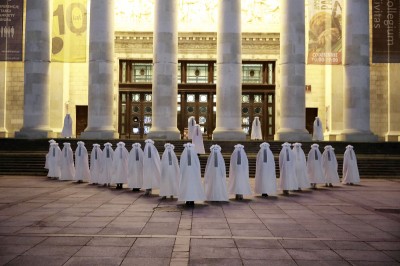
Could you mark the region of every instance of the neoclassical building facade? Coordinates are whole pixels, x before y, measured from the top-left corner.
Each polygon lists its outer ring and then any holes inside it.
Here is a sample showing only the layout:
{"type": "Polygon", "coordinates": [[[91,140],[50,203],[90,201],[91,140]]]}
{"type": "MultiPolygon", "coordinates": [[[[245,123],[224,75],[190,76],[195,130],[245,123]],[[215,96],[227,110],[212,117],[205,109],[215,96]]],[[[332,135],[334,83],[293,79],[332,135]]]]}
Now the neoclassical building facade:
{"type": "MultiPolygon", "coordinates": [[[[1,78],[0,101],[0,137],[40,138],[60,136],[64,117],[69,112],[74,122],[73,129],[76,137],[101,139],[118,138],[132,138],[177,139],[184,138],[188,118],[193,115],[201,127],[205,138],[217,140],[244,140],[249,138],[254,117],[260,117],[264,140],[302,141],[311,140],[312,123],[317,115],[323,120],[325,140],[358,141],[398,141],[400,134],[400,63],[372,63],[372,53],[373,3],[365,0],[349,0],[333,1],[328,11],[313,12],[312,4],[322,1],[290,0],[241,1],[236,0],[200,1],[156,0],[152,1],[130,0],[95,0],[87,3],[87,13],[82,13],[81,19],[87,16],[87,47],[83,48],[86,59],[82,62],[60,62],[52,58],[55,52],[54,22],[57,9],[52,1],[40,0],[25,1],[24,22],[24,50],[22,62],[0,61],[1,78]],[[314,63],[320,59],[330,60],[333,53],[340,55],[339,62],[314,63]],[[318,28],[328,24],[330,28],[321,33],[318,28]],[[329,12],[329,21],[318,21],[329,12]]],[[[71,10],[72,18],[77,17],[71,10]]]]}

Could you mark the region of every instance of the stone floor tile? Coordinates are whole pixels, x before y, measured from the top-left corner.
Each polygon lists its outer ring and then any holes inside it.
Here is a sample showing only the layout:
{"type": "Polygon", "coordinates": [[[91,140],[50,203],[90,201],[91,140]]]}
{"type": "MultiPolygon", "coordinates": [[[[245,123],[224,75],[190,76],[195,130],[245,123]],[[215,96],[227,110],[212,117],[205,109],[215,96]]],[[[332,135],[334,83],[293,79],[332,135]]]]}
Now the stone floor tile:
{"type": "Polygon", "coordinates": [[[349,266],[353,264],[343,260],[295,260],[296,264],[300,266],[349,266]]]}
{"type": "Polygon", "coordinates": [[[45,237],[37,236],[39,237],[31,236],[6,236],[0,239],[1,246],[2,245],[35,245],[41,242],[47,238],[45,237]]]}
{"type": "Polygon", "coordinates": [[[121,263],[123,259],[122,257],[72,257],[63,265],[66,266],[85,266],[89,265],[104,266],[113,266],[113,265],[117,266],[121,265],[121,263]]]}
{"type": "Polygon", "coordinates": [[[200,222],[195,222],[190,226],[194,229],[229,229],[230,227],[227,222],[223,223],[211,223],[213,222],[207,223],[203,222],[199,223],[200,222]]]}
{"type": "Polygon", "coordinates": [[[202,236],[200,235],[209,236],[231,236],[231,231],[228,229],[192,229],[191,231],[191,235],[196,236],[202,236]]]}
{"type": "Polygon", "coordinates": [[[18,231],[19,231],[25,227],[18,226],[14,226],[12,227],[8,226],[2,227],[4,226],[0,226],[0,234],[12,234],[18,231]]]}
{"type": "Polygon", "coordinates": [[[293,259],[298,260],[313,260],[317,261],[321,260],[325,261],[332,260],[338,261],[343,259],[333,251],[331,250],[325,250],[305,249],[288,249],[287,251],[293,259]]]}
{"type": "Polygon", "coordinates": [[[190,242],[190,247],[193,247],[191,248],[195,249],[198,247],[213,247],[217,248],[221,247],[228,248],[236,248],[235,243],[233,239],[212,239],[206,238],[208,239],[191,239],[190,242]]]}
{"type": "Polygon", "coordinates": [[[146,266],[144,265],[153,266],[169,266],[170,264],[170,258],[140,258],[126,257],[123,261],[121,265],[122,266],[146,266]]]}
{"type": "Polygon", "coordinates": [[[336,250],[340,249],[343,250],[375,250],[372,246],[360,241],[345,241],[335,240],[337,241],[331,240],[333,241],[325,241],[323,242],[331,248],[331,249],[336,250]]]}
{"type": "Polygon", "coordinates": [[[99,234],[104,235],[140,235],[141,232],[143,228],[139,227],[140,228],[135,227],[129,228],[123,227],[125,228],[117,227],[105,227],[107,228],[100,229],[99,234]]]}
{"type": "Polygon", "coordinates": [[[15,254],[20,255],[18,254],[22,254],[34,246],[32,245],[18,245],[10,244],[6,245],[0,244],[0,256],[5,256],[15,254]]]}
{"type": "Polygon", "coordinates": [[[235,244],[236,242],[237,247],[242,248],[252,248],[271,249],[282,249],[282,245],[277,241],[279,240],[271,239],[235,239],[235,244]]]}
{"type": "Polygon", "coordinates": [[[336,250],[334,251],[346,260],[349,261],[355,260],[356,261],[380,261],[384,262],[389,261],[393,261],[393,259],[384,253],[380,251],[375,251],[345,250],[336,250]]]}
{"type": "Polygon", "coordinates": [[[381,241],[377,242],[368,242],[366,243],[372,246],[376,249],[379,250],[387,250],[400,251],[400,241],[386,242],[388,241],[381,241]]]}
{"type": "Polygon", "coordinates": [[[125,257],[125,256],[129,249],[129,247],[125,247],[105,246],[84,246],[73,256],[78,257],[125,257]]]}
{"type": "Polygon", "coordinates": [[[19,256],[14,259],[7,264],[9,266],[27,266],[25,265],[34,266],[41,266],[45,265],[58,266],[64,265],[64,263],[71,257],[67,256],[40,256],[26,255],[22,255],[24,256],[19,256]]]}
{"type": "Polygon", "coordinates": [[[262,230],[245,230],[231,229],[232,236],[252,237],[273,237],[273,235],[270,231],[266,229],[262,230]]]}
{"type": "Polygon", "coordinates": [[[247,223],[249,224],[243,223],[229,223],[229,227],[232,231],[232,229],[239,230],[264,230],[268,228],[263,224],[261,223],[247,223]]]}
{"type": "Polygon", "coordinates": [[[61,245],[62,246],[83,246],[87,244],[85,243],[88,243],[91,238],[92,237],[77,237],[73,236],[75,237],[50,237],[48,238],[44,241],[40,243],[40,245],[49,246],[53,246],[51,245],[57,246],[61,245]]]}
{"type": "Polygon", "coordinates": [[[306,249],[311,250],[309,249],[324,250],[329,249],[329,248],[323,241],[311,240],[303,240],[289,239],[286,239],[282,240],[278,240],[285,249],[306,249]]]}
{"type": "Polygon", "coordinates": [[[273,260],[288,260],[292,259],[289,255],[286,250],[282,249],[264,249],[242,248],[238,248],[240,255],[242,259],[257,259],[264,260],[268,259],[273,260]]]}
{"type": "Polygon", "coordinates": [[[18,256],[17,254],[12,254],[10,255],[0,255],[0,265],[5,265],[12,260],[18,256]]]}
{"type": "Polygon", "coordinates": [[[173,246],[137,246],[134,244],[129,251],[127,255],[127,257],[131,257],[150,258],[170,258],[172,255],[173,246]]]}
{"type": "Polygon", "coordinates": [[[384,252],[384,253],[395,260],[400,263],[400,251],[388,251],[386,250],[382,252],[384,252]]]}
{"type": "Polygon", "coordinates": [[[103,228],[95,228],[81,227],[83,228],[75,227],[66,227],[57,232],[59,234],[86,234],[90,235],[99,233],[102,229],[103,228]]]}
{"type": "Polygon", "coordinates": [[[189,261],[189,265],[192,266],[202,265],[213,266],[242,266],[242,260],[238,259],[234,259],[216,258],[200,258],[196,259],[190,259],[189,261]]]}
{"type": "Polygon", "coordinates": [[[230,248],[214,247],[210,247],[198,246],[198,247],[190,249],[190,259],[209,258],[240,258],[238,251],[236,248],[230,248]]]}
{"type": "Polygon", "coordinates": [[[25,252],[24,255],[39,256],[61,256],[59,257],[66,256],[71,256],[75,254],[78,250],[82,248],[82,246],[61,246],[63,245],[52,246],[38,245],[34,247],[25,252]]]}
{"type": "Polygon", "coordinates": [[[246,266],[295,266],[297,265],[294,260],[289,259],[275,260],[265,259],[267,260],[249,260],[245,259],[247,260],[243,260],[243,265],[246,266]]]}
{"type": "Polygon", "coordinates": [[[175,242],[175,238],[160,238],[156,237],[158,238],[139,238],[135,241],[134,245],[137,246],[146,247],[150,246],[154,247],[161,246],[167,246],[165,247],[173,246],[175,242]]]}
{"type": "Polygon", "coordinates": [[[135,242],[136,238],[129,238],[111,237],[94,237],[85,245],[90,246],[116,246],[127,247],[131,247],[134,242],[135,242]]]}
{"type": "Polygon", "coordinates": [[[56,233],[63,229],[62,227],[49,227],[33,226],[29,226],[31,227],[26,227],[20,230],[19,233],[26,234],[47,234],[56,233]]]}

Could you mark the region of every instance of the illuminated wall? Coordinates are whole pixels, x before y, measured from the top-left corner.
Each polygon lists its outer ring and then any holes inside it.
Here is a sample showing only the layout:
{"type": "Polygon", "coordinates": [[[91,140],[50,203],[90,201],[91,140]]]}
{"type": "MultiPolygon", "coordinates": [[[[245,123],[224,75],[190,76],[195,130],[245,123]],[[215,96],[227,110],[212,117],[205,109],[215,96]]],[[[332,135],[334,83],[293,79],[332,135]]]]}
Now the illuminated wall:
{"type": "MultiPolygon", "coordinates": [[[[179,21],[178,23],[180,32],[216,32],[217,26],[217,15],[218,11],[217,0],[179,0],[179,21]]],[[[116,0],[115,9],[115,27],[116,31],[153,31],[154,0],[116,0]]],[[[242,32],[279,32],[279,0],[242,0],[242,32]]]]}

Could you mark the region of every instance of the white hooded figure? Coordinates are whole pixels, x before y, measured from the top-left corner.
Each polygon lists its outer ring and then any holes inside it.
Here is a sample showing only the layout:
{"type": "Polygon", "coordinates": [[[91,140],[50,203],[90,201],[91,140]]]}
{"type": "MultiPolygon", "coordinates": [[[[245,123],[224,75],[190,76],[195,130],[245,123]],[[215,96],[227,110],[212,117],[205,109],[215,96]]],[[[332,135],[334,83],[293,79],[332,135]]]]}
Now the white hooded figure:
{"type": "Polygon", "coordinates": [[[141,144],[139,143],[134,143],[133,145],[132,143],[132,148],[129,154],[128,167],[128,183],[127,181],[128,188],[131,188],[133,192],[134,191],[139,191],[140,189],[143,185],[143,155],[144,157],[143,151],[141,148],[141,144]]]}
{"type": "Polygon", "coordinates": [[[204,146],[202,133],[200,125],[195,125],[193,129],[192,136],[192,144],[194,144],[194,148],[197,154],[205,154],[205,150],[204,146]]]}
{"type": "Polygon", "coordinates": [[[160,187],[161,172],[160,157],[158,151],[154,145],[154,141],[148,138],[145,142],[143,161],[143,188],[146,189],[146,195],[149,195],[151,193],[152,189],[156,189],[160,187]]]}
{"type": "Polygon", "coordinates": [[[168,196],[173,197],[177,197],[178,196],[180,176],[179,162],[174,151],[175,146],[169,143],[166,143],[164,146],[165,149],[161,161],[161,174],[160,187],[160,191],[159,195],[164,198],[168,196]]]}
{"type": "Polygon", "coordinates": [[[112,148],[112,144],[108,142],[104,144],[104,148],[102,152],[102,156],[101,161],[102,164],[100,178],[98,183],[103,185],[105,186],[110,184],[111,183],[111,179],[113,175],[113,162],[114,152],[112,148]]]}
{"type": "Polygon", "coordinates": [[[282,148],[279,155],[280,178],[280,187],[285,195],[289,195],[289,190],[297,190],[298,188],[298,183],[296,178],[295,169],[295,162],[293,153],[291,149],[290,150],[291,144],[286,142],[282,144],[282,148]]]}
{"type": "Polygon", "coordinates": [[[259,119],[260,118],[256,116],[254,119],[252,124],[251,137],[252,140],[261,140],[262,138],[262,134],[261,125],[259,119]]]}
{"type": "Polygon", "coordinates": [[[98,184],[100,180],[101,171],[102,165],[102,152],[99,144],[93,144],[93,147],[91,152],[90,161],[90,169],[91,177],[90,182],[93,184],[98,184]]]}
{"type": "Polygon", "coordinates": [[[207,163],[205,170],[204,179],[205,192],[207,201],[228,201],[229,199],[227,191],[226,180],[226,168],[224,159],[221,153],[221,147],[218,145],[212,145],[210,148],[210,154],[208,158],[207,163]]]}
{"type": "Polygon", "coordinates": [[[230,158],[229,182],[229,194],[236,194],[236,199],[242,200],[244,195],[252,195],[249,179],[249,172],[248,161],[247,156],[244,150],[244,146],[240,144],[237,144],[230,158]]]}
{"type": "Polygon", "coordinates": [[[113,169],[114,169],[112,177],[111,182],[117,185],[116,189],[122,189],[123,184],[127,182],[128,172],[128,161],[129,153],[127,149],[125,147],[125,143],[123,142],[118,142],[116,148],[114,152],[113,163],[113,169]]]}
{"type": "Polygon", "coordinates": [[[44,167],[45,169],[49,169],[48,166],[48,157],[50,153],[51,149],[51,145],[52,143],[56,143],[56,141],[52,139],[48,141],[49,143],[49,151],[46,155],[45,165],[44,167]]]}
{"type": "Polygon", "coordinates": [[[62,130],[61,135],[66,138],[71,138],[72,136],[72,119],[70,115],[71,114],[66,114],[66,115],[64,119],[63,129],[62,130]]]}
{"type": "Polygon", "coordinates": [[[60,169],[61,161],[61,151],[58,145],[58,143],[54,142],[50,144],[50,147],[48,155],[48,177],[56,179],[60,177],[61,173],[61,167],[60,169]]]}
{"type": "Polygon", "coordinates": [[[334,148],[330,145],[328,145],[324,147],[324,151],[322,155],[322,161],[323,171],[326,183],[326,185],[332,187],[332,183],[340,183],[340,180],[338,174],[338,165],[336,157],[334,152],[334,148]]]}
{"type": "Polygon", "coordinates": [[[181,171],[180,179],[180,183],[178,197],[178,201],[185,201],[187,205],[193,206],[195,201],[204,201],[206,198],[201,180],[201,171],[200,162],[198,158],[197,154],[192,143],[184,144],[184,150],[181,155],[180,160],[180,173],[181,171]]]}
{"type": "Polygon", "coordinates": [[[260,146],[260,149],[257,155],[256,162],[255,185],[255,193],[260,194],[265,197],[272,195],[276,195],[277,193],[276,176],[274,155],[270,149],[270,145],[264,141],[260,146]]]}
{"type": "Polygon", "coordinates": [[[86,148],[84,144],[84,142],[80,141],[77,142],[78,145],[75,151],[75,168],[76,170],[74,180],[78,181],[79,183],[83,181],[87,181],[91,179],[90,173],[88,157],[88,153],[86,148]]]}
{"type": "Polygon", "coordinates": [[[73,154],[70,143],[63,143],[63,148],[61,152],[61,174],[59,180],[73,180],[75,175],[75,170],[73,154]]]}
{"type": "Polygon", "coordinates": [[[307,163],[305,154],[302,148],[301,149],[302,144],[300,143],[294,143],[293,146],[292,151],[294,156],[295,162],[295,171],[296,179],[298,183],[298,188],[299,190],[307,188],[310,188],[310,182],[307,176],[307,163]]]}
{"type": "Polygon", "coordinates": [[[197,124],[194,116],[190,116],[188,119],[188,139],[192,139],[192,135],[194,130],[194,128],[196,125],[197,124]]]}
{"type": "Polygon", "coordinates": [[[318,184],[325,183],[325,179],[322,168],[322,156],[318,148],[320,146],[317,144],[312,144],[310,150],[308,154],[307,167],[307,174],[312,187],[316,189],[316,184],[318,184]]]}
{"type": "Polygon", "coordinates": [[[349,184],[351,185],[360,183],[360,177],[357,162],[356,156],[352,146],[348,145],[344,154],[343,163],[343,176],[342,183],[345,184],[349,184]]]}
{"type": "Polygon", "coordinates": [[[315,119],[313,125],[313,133],[312,140],[317,141],[323,141],[324,138],[323,133],[322,123],[319,117],[315,117],[315,119]]]}

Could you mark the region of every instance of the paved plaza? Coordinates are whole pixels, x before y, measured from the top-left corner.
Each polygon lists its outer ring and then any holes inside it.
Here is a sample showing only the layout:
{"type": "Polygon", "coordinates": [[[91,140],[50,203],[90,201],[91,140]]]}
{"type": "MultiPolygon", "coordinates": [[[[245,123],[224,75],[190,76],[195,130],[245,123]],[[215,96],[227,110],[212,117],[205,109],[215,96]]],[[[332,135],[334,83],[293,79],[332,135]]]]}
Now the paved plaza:
{"type": "Polygon", "coordinates": [[[232,200],[228,203],[199,203],[192,209],[173,199],[162,200],[156,195],[146,197],[143,192],[133,192],[128,189],[119,190],[91,185],[49,180],[45,177],[17,176],[0,176],[0,265],[200,265],[378,265],[400,265],[400,180],[363,179],[360,186],[339,186],[293,193],[289,196],[280,195],[266,199],[258,196],[247,197],[242,201],[232,200]]]}

